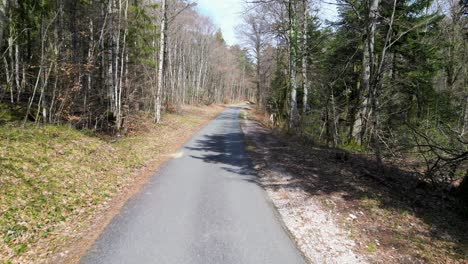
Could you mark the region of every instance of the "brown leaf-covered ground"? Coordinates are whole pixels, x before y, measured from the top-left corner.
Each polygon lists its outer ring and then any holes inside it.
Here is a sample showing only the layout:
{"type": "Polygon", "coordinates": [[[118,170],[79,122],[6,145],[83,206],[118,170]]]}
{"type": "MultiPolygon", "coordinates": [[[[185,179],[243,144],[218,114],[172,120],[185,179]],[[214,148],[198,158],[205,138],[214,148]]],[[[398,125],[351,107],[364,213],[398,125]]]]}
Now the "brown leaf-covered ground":
{"type": "Polygon", "coordinates": [[[317,146],[303,140],[292,138],[268,128],[263,115],[248,110],[249,120],[243,126],[250,123],[246,136],[249,152],[260,175],[260,182],[265,187],[275,203],[302,250],[309,251],[311,262],[318,263],[370,262],[375,263],[468,263],[468,220],[460,215],[452,204],[452,199],[447,195],[438,193],[422,182],[416,175],[392,165],[388,165],[383,169],[375,164],[372,158],[335,149],[317,146]],[[307,222],[316,223],[337,224],[340,230],[327,233],[313,225],[309,227],[307,222]],[[327,235],[330,240],[345,236],[345,240],[351,240],[337,248],[333,248],[333,243],[327,248],[323,248],[327,243],[327,235]],[[353,253],[344,251],[351,248],[353,253]]]}

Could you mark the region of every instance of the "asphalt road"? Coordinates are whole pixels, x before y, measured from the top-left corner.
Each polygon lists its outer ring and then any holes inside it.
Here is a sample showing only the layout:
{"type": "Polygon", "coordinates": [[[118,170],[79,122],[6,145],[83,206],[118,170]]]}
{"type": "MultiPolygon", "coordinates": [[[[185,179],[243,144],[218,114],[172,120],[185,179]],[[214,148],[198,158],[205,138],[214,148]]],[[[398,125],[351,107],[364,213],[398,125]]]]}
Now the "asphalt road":
{"type": "Polygon", "coordinates": [[[160,263],[164,264],[193,263],[207,264],[212,263],[250,263],[255,264],[266,263],[270,264],[279,263],[283,264],[304,263],[304,260],[282,226],[264,191],[255,182],[256,178],[246,152],[239,121],[240,107],[233,107],[226,110],[195,135],[180,151],[175,158],[163,165],[141,192],[129,201],[107,227],[95,244],[81,260],[81,263],[160,263]]]}

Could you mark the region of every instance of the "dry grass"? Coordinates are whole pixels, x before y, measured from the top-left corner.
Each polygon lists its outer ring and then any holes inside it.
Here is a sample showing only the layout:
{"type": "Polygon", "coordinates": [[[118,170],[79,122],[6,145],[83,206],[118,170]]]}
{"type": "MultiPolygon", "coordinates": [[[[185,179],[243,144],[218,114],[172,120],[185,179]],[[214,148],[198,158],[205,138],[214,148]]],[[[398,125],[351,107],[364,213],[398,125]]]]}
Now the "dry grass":
{"type": "Polygon", "coordinates": [[[154,160],[169,155],[174,146],[178,146],[201,125],[221,111],[222,107],[209,107],[197,108],[186,108],[183,115],[171,114],[164,115],[162,124],[156,125],[152,123],[150,118],[142,115],[132,117],[129,123],[132,127],[127,136],[119,138],[102,138],[94,136],[86,131],[79,131],[63,126],[21,127],[15,124],[7,124],[0,127],[0,263],[36,263],[45,262],[71,239],[79,237],[95,216],[108,209],[113,200],[125,189],[132,185],[138,177],[137,172],[154,160]]]}

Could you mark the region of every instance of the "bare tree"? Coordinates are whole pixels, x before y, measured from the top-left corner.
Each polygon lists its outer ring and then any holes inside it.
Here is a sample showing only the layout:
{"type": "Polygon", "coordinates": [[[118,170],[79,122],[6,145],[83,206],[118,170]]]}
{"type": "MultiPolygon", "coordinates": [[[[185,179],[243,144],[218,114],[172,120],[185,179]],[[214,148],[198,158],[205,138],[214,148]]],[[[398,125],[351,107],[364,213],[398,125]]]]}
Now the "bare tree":
{"type": "Polygon", "coordinates": [[[263,107],[265,104],[265,95],[263,94],[266,84],[264,81],[265,77],[262,71],[264,52],[266,47],[269,42],[270,27],[267,21],[267,19],[260,7],[247,7],[247,11],[243,14],[243,24],[237,33],[242,40],[244,45],[249,49],[255,62],[256,78],[255,85],[256,83],[256,97],[259,107],[263,107]]]}

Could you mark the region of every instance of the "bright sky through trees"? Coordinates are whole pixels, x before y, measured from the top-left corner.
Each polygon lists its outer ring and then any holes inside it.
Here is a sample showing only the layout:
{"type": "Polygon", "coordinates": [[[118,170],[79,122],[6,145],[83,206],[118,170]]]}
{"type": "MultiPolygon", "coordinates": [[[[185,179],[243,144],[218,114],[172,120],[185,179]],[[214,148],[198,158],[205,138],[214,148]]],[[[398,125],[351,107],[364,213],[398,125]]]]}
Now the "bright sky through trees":
{"type": "Polygon", "coordinates": [[[241,13],[243,0],[197,0],[198,5],[197,8],[202,14],[211,18],[214,23],[221,29],[225,40],[226,40],[227,44],[232,45],[237,44],[235,33],[235,28],[240,22],[241,13]]]}
{"type": "MultiPolygon", "coordinates": [[[[196,0],[197,4],[197,9],[204,15],[210,17],[214,24],[218,26],[222,31],[224,38],[229,45],[239,44],[235,34],[235,29],[240,23],[240,18],[242,14],[242,6],[245,0],[196,0]]],[[[337,17],[336,10],[336,6],[329,3],[334,3],[334,0],[327,1],[320,3],[320,12],[318,15],[323,19],[333,20],[337,17]]]]}

